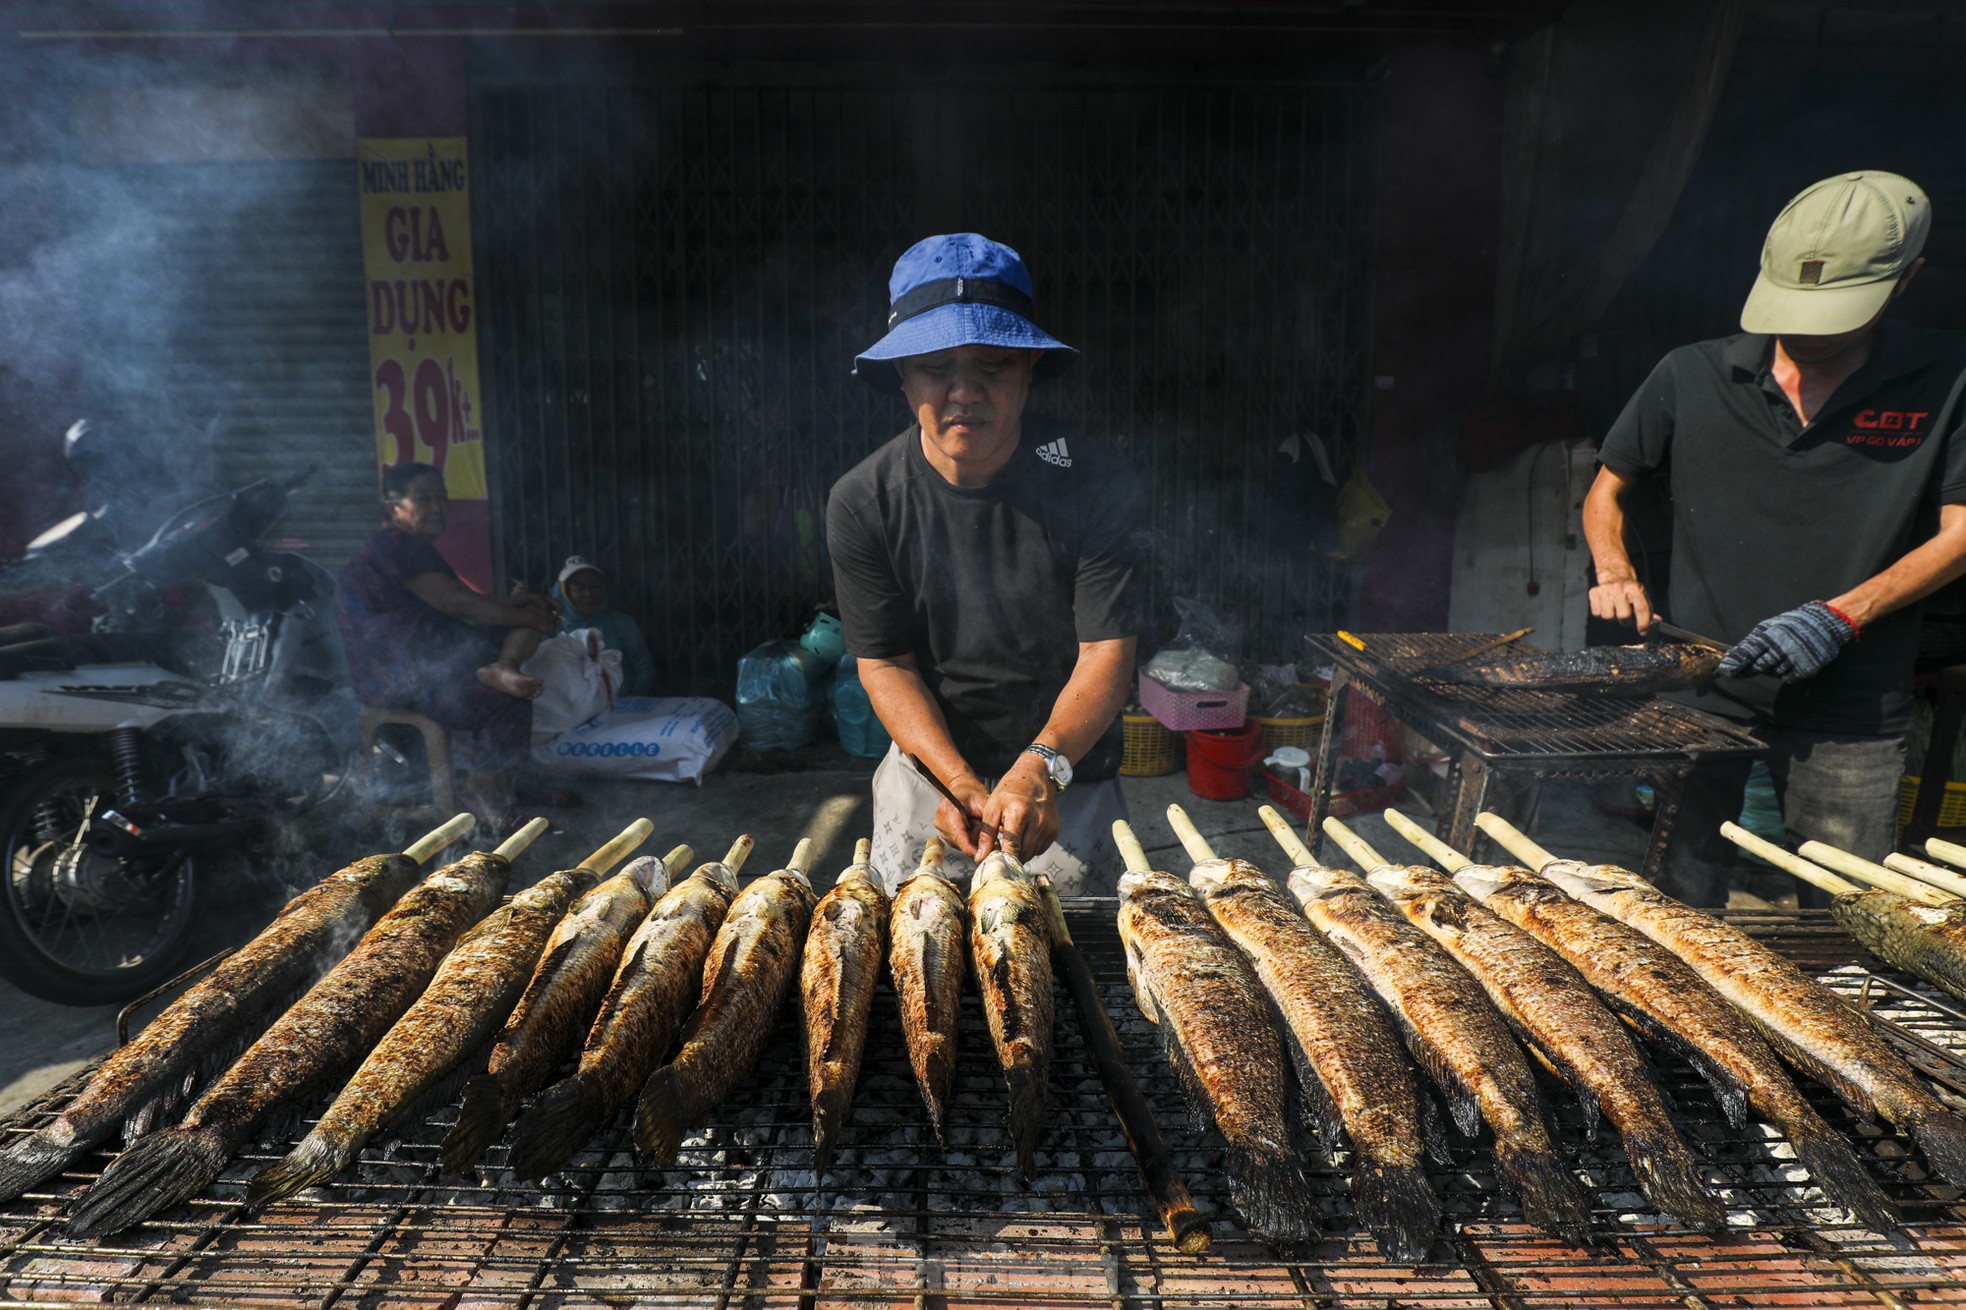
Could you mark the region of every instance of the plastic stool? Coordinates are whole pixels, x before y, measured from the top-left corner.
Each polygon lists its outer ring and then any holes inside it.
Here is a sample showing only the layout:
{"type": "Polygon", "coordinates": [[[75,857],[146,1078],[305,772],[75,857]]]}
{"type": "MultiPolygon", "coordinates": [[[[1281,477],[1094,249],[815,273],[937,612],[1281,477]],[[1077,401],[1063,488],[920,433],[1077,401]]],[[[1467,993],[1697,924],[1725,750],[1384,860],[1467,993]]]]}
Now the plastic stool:
{"type": "Polygon", "coordinates": [[[363,706],[359,718],[359,730],[365,754],[374,754],[376,732],[382,725],[397,724],[413,728],[422,735],[429,770],[433,804],[438,812],[448,815],[458,812],[459,807],[452,761],[449,729],[426,717],[407,710],[363,706]]]}

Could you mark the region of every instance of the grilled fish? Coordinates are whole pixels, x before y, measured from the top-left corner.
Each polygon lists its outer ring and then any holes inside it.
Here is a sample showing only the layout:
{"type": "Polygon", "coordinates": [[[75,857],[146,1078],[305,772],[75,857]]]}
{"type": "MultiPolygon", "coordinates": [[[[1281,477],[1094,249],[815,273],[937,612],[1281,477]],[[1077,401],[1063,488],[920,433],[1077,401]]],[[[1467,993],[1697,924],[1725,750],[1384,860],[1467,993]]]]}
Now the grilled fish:
{"type": "Polygon", "coordinates": [[[1874,1227],[1888,1231],[1897,1223],[1884,1194],[1865,1172],[1851,1148],[1799,1093],[1748,1017],[1728,1003],[1676,955],[1632,929],[1569,896],[1551,882],[1519,867],[1469,865],[1454,873],[1454,881],[1503,918],[1537,938],[1575,966],[1615,1010],[1653,1040],[1687,1059],[1713,1086],[1729,1119],[1739,1126],[1747,1109],[1780,1128],[1824,1193],[1874,1227]]]}
{"type": "Polygon", "coordinates": [[[1719,993],[1752,1019],[1775,1050],[1828,1087],[1860,1114],[1878,1115],[1902,1128],[1917,1141],[1936,1172],[1952,1183],[1966,1185],[1966,1121],[1928,1092],[1912,1069],[1849,1003],[1808,977],[1790,961],[1721,920],[1667,897],[1634,873],[1613,866],[1554,860],[1540,869],[1541,875],[1577,899],[1639,931],[1687,962],[1719,993]]]}
{"type": "Polygon", "coordinates": [[[386,913],[345,957],[288,1010],[197,1100],[181,1123],[140,1140],[113,1162],[81,1198],[68,1222],[69,1233],[82,1238],[119,1230],[202,1192],[270,1112],[348,1073],[418,996],[457,939],[496,905],[511,865],[497,853],[473,853],[430,874],[386,913]]]}
{"type": "Polygon", "coordinates": [[[1637,645],[1588,647],[1578,651],[1529,653],[1480,664],[1434,666],[1424,672],[1428,678],[1454,685],[1581,691],[1615,695],[1641,695],[1700,686],[1714,678],[1724,650],[1689,643],[1662,643],[1637,645]]]}
{"type": "Polygon", "coordinates": [[[1642,1189],[1661,1209],[1702,1230],[1713,1230],[1725,1223],[1725,1210],[1701,1180],[1698,1161],[1676,1130],[1647,1062],[1622,1025],[1570,963],[1533,937],[1486,909],[1444,875],[1426,868],[1389,865],[1371,870],[1367,880],[1481,982],[1493,1002],[1536,1056],[1576,1090],[1592,1122],[1600,1110],[1617,1128],[1642,1189]]]}
{"type": "Polygon", "coordinates": [[[804,948],[801,973],[809,1085],[814,1129],[814,1174],[823,1176],[831,1157],[834,1139],[848,1116],[865,1048],[874,992],[885,948],[890,904],[879,876],[867,861],[871,843],[863,839],[856,845],[855,860],[818,904],[804,948]]]}
{"type": "Polygon", "coordinates": [[[629,935],[649,911],[651,900],[667,890],[669,874],[663,859],[641,856],[609,879],[585,891],[554,927],[521,998],[505,1020],[492,1049],[486,1071],[466,1081],[458,1117],[441,1146],[441,1171],[455,1175],[473,1168],[511,1120],[525,1096],[542,1085],[575,1046],[606,991],[629,935]]]}
{"type": "Polygon", "coordinates": [[[360,860],[296,896],[258,936],[232,954],[152,1020],[134,1040],[113,1053],[57,1119],[0,1153],[0,1202],[11,1200],[60,1171],[94,1144],[108,1138],[123,1120],[176,1089],[188,1074],[258,1036],[267,1017],[314,981],[421,876],[417,862],[403,854],[384,854],[360,860]]]}
{"type": "Polygon", "coordinates": [[[946,1148],[945,1113],[955,1071],[962,985],[967,965],[968,909],[962,893],[942,871],[943,846],[938,838],[930,838],[917,871],[901,884],[894,895],[890,920],[891,941],[889,963],[911,1066],[938,1144],[946,1148]]]}
{"type": "MultiPolygon", "coordinates": [[[[522,1179],[540,1177],[563,1167],[644,1084],[650,1072],[668,1051],[702,992],[705,958],[736,894],[742,857],[736,849],[724,862],[707,862],[662,895],[626,945],[608,993],[586,1037],[577,1072],[543,1091],[513,1125],[509,1158],[514,1175],[522,1179]]],[[[748,836],[739,843],[743,852],[751,849],[748,836]]]]}
{"type": "Polygon", "coordinates": [[[1439,1204],[1425,1173],[1417,1092],[1404,1054],[1380,1004],[1351,967],[1259,868],[1241,860],[1204,860],[1188,876],[1211,916],[1246,958],[1280,1018],[1285,1048],[1297,1065],[1302,1086],[1322,1106],[1328,1140],[1342,1127],[1357,1155],[1351,1186],[1357,1213],[1389,1261],[1406,1265],[1424,1260],[1439,1229],[1439,1204]]]}
{"type": "Polygon", "coordinates": [[[704,971],[699,1004],[689,1020],[674,1060],[651,1073],[637,1103],[635,1141],[644,1159],[659,1167],[673,1164],[685,1135],[698,1127],[756,1065],[795,981],[815,899],[798,854],[789,866],[753,881],[736,896],[709,952],[704,971]]]}
{"type": "Polygon", "coordinates": [[[988,1029],[1009,1091],[1009,1124],[1020,1175],[1028,1182],[1034,1175],[1036,1146],[1041,1135],[1053,1042],[1054,1005],[1049,926],[1041,895],[1011,850],[1000,848],[987,855],[974,874],[969,898],[971,954],[988,1029]]]}
{"type": "Polygon", "coordinates": [[[1291,1138],[1286,1115],[1287,1079],[1282,1046],[1273,1027],[1261,987],[1242,958],[1186,883],[1166,872],[1129,870],[1119,880],[1118,926],[1128,973],[1142,1012],[1158,1026],[1166,1056],[1178,1075],[1197,1127],[1212,1121],[1228,1143],[1227,1175],[1232,1199],[1251,1232],[1274,1242],[1294,1242],[1318,1236],[1314,1198],[1291,1138]]]}
{"type": "Polygon", "coordinates": [[[1966,999],[1966,901],[1936,906],[1916,902],[1897,893],[1874,888],[1834,896],[1832,914],[1841,927],[1879,958],[1928,980],[1961,999],[1966,999]]]}
{"type": "Polygon", "coordinates": [[[429,985],[375,1047],[318,1122],[288,1155],[257,1173],[247,1186],[247,1204],[255,1209],[333,1176],[351,1163],[370,1140],[439,1085],[481,1047],[518,998],[547,941],[574,896],[595,884],[596,874],[580,868],[550,874],[486,916],[443,959],[429,985]]]}
{"type": "Polygon", "coordinates": [[[1529,1062],[1477,982],[1435,943],[1379,897],[1362,878],[1345,871],[1308,864],[1291,871],[1289,885],[1313,925],[1355,965],[1402,1026],[1409,1049],[1443,1092],[1462,1132],[1472,1134],[1480,1118],[1493,1130],[1499,1170],[1517,1191],[1527,1221],[1575,1245],[1587,1240],[1590,1202],[1557,1153],[1545,1127],[1543,1107],[1529,1062]]]}

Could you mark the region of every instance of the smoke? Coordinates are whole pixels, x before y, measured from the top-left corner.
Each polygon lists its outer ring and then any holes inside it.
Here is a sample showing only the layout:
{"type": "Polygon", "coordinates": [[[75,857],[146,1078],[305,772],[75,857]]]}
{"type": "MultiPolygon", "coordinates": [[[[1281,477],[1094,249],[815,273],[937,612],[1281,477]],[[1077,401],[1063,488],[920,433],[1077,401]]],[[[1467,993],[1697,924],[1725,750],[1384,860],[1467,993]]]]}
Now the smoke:
{"type": "Polygon", "coordinates": [[[0,235],[0,355],[12,377],[0,394],[0,446],[42,475],[0,512],[23,537],[61,516],[68,506],[48,503],[49,479],[58,477],[62,430],[85,416],[116,448],[119,480],[140,485],[153,518],[196,493],[244,480],[217,466],[213,438],[269,384],[239,345],[252,340],[255,325],[240,322],[240,288],[278,279],[284,266],[308,255],[281,239],[295,228],[290,193],[281,186],[284,161],[353,157],[353,88],[347,72],[324,65],[270,68],[23,45],[14,52],[8,98],[10,149],[0,164],[10,231],[0,235]]]}

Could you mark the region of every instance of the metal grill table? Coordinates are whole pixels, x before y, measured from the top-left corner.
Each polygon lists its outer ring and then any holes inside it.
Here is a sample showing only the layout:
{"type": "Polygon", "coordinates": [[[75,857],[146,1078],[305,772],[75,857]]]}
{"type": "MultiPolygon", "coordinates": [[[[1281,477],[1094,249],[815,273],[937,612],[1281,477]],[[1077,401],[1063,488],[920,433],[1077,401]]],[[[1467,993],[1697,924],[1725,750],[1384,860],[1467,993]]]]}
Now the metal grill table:
{"type": "Polygon", "coordinates": [[[1483,808],[1526,821],[1542,781],[1650,778],[1657,798],[1649,845],[1640,873],[1655,879],[1689,773],[1699,759],[1760,754],[1766,748],[1756,737],[1722,718],[1653,697],[1615,697],[1536,689],[1453,685],[1432,681],[1424,671],[1494,646],[1503,634],[1429,633],[1339,635],[1331,632],[1307,637],[1317,654],[1332,661],[1330,700],[1311,786],[1307,832],[1313,852],[1324,852],[1321,820],[1327,811],[1352,696],[1363,695],[1401,723],[1450,752],[1449,795],[1441,836],[1457,849],[1474,853],[1474,842],[1487,840],[1473,821],[1483,808]]]}
{"type": "MultiPolygon", "coordinates": [[[[1004,1096],[973,994],[966,1005],[949,1152],[934,1147],[901,1049],[892,995],[883,989],[852,1119],[827,1185],[815,1190],[799,1033],[785,1023],[751,1077],[670,1171],[636,1171],[624,1118],[547,1185],[515,1185],[496,1146],[483,1173],[461,1186],[437,1178],[435,1150],[455,1112],[448,1102],[372,1147],[339,1180],[253,1215],[241,1206],[242,1182],[305,1132],[305,1121],[269,1128],[203,1197],[114,1238],[85,1243],[61,1236],[61,1211],[108,1161],[104,1151],[0,1211],[0,1302],[147,1303],[316,1308],[844,1307],[1289,1307],[1345,1310],[1802,1307],[1966,1305],[1966,1212],[1955,1189],[1930,1183],[1902,1138],[1855,1119],[1821,1087],[1803,1084],[1816,1106],[1850,1139],[1905,1221],[1899,1244],[1851,1225],[1797,1174],[1786,1143],[1756,1122],[1735,1131],[1691,1068],[1661,1059],[1659,1075],[1729,1214],[1727,1231],[1709,1238],[1670,1224],[1644,1203],[1614,1133],[1589,1138],[1574,1099],[1545,1083],[1560,1148],[1590,1186],[1597,1246],[1572,1249],[1528,1227],[1496,1184],[1489,1141],[1454,1139],[1452,1163],[1430,1171],[1449,1219],[1427,1264],[1389,1267],[1351,1219],[1347,1157],[1309,1162],[1328,1237],[1280,1251],[1248,1239],[1226,1206],[1220,1138],[1186,1127],[1178,1086],[1126,985],[1110,900],[1070,902],[1066,912],[1199,1207],[1217,1217],[1215,1248],[1200,1256],[1177,1255],[1162,1236],[1067,1004],[1060,1000],[1057,1054],[1035,1184],[1019,1184],[1002,1118],[1004,1096]]],[[[1866,984],[1858,949],[1821,911],[1740,916],[1736,921],[1854,998],[1866,984]]],[[[1889,973],[1912,992],[1878,1000],[1896,1026],[1885,1031],[1947,1086],[1966,1087],[1966,1025],[1935,1006],[1917,981],[1889,973]]],[[[48,1120],[80,1083],[76,1079],[0,1126],[0,1144],[48,1120]]]]}

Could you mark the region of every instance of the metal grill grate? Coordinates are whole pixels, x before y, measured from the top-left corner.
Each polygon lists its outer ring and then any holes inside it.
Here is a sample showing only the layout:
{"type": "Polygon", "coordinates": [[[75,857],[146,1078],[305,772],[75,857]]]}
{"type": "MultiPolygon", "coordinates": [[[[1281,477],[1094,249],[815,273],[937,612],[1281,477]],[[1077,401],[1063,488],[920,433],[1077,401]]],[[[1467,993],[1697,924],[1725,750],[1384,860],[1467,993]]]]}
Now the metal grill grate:
{"type": "Polygon", "coordinates": [[[1693,752],[1761,752],[1760,741],[1712,716],[1657,698],[1596,696],[1549,690],[1463,686],[1433,682],[1423,675],[1430,666],[1456,659],[1496,639],[1501,634],[1399,633],[1358,635],[1363,651],[1333,634],[1314,634],[1307,639],[1321,657],[1335,661],[1373,690],[1400,719],[1425,736],[1430,725],[1451,724],[1482,757],[1496,761],[1513,758],[1588,759],[1612,756],[1680,759],[1693,752]]]}
{"type": "MultiPolygon", "coordinates": [[[[786,1024],[754,1077],[670,1172],[638,1175],[620,1122],[551,1187],[511,1186],[498,1147],[478,1185],[437,1184],[435,1150],[455,1109],[447,1104],[329,1186],[251,1217],[238,1204],[241,1180],[286,1149],[301,1128],[265,1135],[206,1197],[111,1241],[83,1245],[59,1237],[59,1208],[100,1169],[105,1157],[0,1211],[0,1298],[167,1302],[276,1307],[924,1306],[1555,1307],[1890,1306],[1966,1302],[1966,1215],[1952,1189],[1928,1183],[1900,1139],[1853,1119],[1820,1089],[1804,1085],[1830,1120],[1854,1140],[1908,1224],[1901,1247],[1841,1223],[1812,1188],[1792,1182],[1781,1139],[1728,1128],[1702,1083],[1682,1066],[1661,1073],[1729,1206],[1732,1231],[1715,1241],[1666,1225],[1642,1203],[1614,1134],[1587,1143],[1573,1102],[1552,1090],[1561,1141],[1594,1187],[1600,1247],[1571,1250],[1525,1227],[1498,1192],[1484,1145],[1456,1142],[1454,1165],[1433,1174],[1454,1225],[1425,1267],[1389,1268],[1351,1224],[1343,1169],[1321,1161],[1310,1170],[1333,1236],[1287,1253],[1251,1242],[1226,1218],[1208,1255],[1179,1257],[1159,1236],[1124,1143],[1065,1005],[1039,1181],[1028,1191],[1015,1181],[1001,1121],[1001,1089],[972,996],[966,1017],[949,1156],[931,1144],[884,993],[849,1135],[829,1184],[815,1197],[798,1035],[786,1024]]],[[[1219,1139],[1186,1129],[1172,1077],[1125,986],[1108,900],[1068,907],[1138,1076],[1160,1115],[1199,1206],[1225,1217],[1219,1139]]],[[[1736,921],[1854,995],[1863,983],[1855,946],[1820,911],[1739,917],[1736,921]]],[[[1966,1059],[1966,1027],[1921,1000],[1894,996],[1883,1004],[1895,1020],[1966,1059]]],[[[4,1126],[13,1134],[45,1121],[62,1103],[58,1090],[4,1126]]]]}

